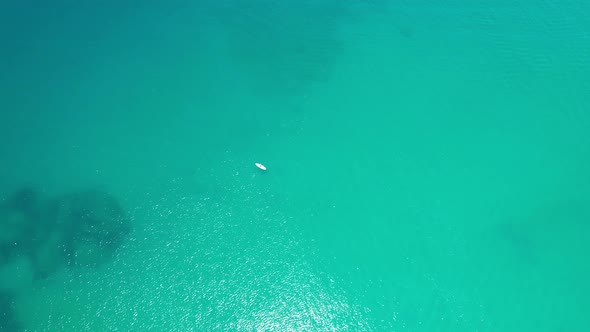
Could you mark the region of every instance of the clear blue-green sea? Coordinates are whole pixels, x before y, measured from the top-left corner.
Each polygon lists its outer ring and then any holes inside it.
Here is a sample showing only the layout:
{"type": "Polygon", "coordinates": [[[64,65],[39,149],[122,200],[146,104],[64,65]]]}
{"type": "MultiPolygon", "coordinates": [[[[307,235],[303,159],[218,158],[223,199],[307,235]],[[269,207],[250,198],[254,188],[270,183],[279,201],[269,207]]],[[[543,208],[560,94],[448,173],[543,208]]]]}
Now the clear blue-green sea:
{"type": "Polygon", "coordinates": [[[80,1],[0,0],[0,331],[590,331],[590,2],[586,0],[494,0],[260,0],[80,1]]]}

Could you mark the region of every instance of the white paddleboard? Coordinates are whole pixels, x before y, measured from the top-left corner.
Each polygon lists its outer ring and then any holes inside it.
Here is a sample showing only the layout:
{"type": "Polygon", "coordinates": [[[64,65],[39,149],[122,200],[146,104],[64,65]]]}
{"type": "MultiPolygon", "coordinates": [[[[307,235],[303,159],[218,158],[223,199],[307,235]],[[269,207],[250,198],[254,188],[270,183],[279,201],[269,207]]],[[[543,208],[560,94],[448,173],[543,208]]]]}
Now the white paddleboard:
{"type": "Polygon", "coordinates": [[[264,171],[268,170],[267,169],[265,166],[259,163],[255,163],[255,166],[260,169],[264,171]]]}

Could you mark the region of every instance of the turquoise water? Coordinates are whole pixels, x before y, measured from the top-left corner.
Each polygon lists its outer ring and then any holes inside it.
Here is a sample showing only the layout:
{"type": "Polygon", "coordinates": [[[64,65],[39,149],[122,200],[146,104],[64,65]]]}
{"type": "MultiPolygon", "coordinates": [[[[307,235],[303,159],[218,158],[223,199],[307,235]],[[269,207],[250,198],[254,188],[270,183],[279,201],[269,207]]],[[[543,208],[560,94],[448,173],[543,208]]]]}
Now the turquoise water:
{"type": "MultiPolygon", "coordinates": [[[[125,212],[124,224],[131,227],[113,247],[66,247],[72,241],[60,226],[30,226],[16,239],[21,219],[0,213],[0,331],[443,331],[589,331],[590,262],[586,256],[590,249],[590,2],[579,0],[551,1],[277,1],[130,1],[122,2],[60,1],[50,4],[9,0],[0,2],[0,175],[1,211],[15,211],[14,193],[29,187],[44,207],[57,200],[60,208],[86,190],[107,193],[125,212]],[[267,165],[266,173],[255,168],[255,161],[267,165]]],[[[110,236],[119,231],[94,229],[77,233],[110,236]]],[[[45,208],[37,208],[36,222],[51,219],[45,208]]]]}

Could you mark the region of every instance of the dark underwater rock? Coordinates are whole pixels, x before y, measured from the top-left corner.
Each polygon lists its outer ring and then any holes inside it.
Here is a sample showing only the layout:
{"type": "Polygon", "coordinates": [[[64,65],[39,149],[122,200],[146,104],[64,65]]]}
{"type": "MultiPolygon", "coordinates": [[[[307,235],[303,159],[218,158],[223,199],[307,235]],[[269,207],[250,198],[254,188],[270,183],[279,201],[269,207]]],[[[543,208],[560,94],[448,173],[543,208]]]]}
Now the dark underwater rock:
{"type": "Polygon", "coordinates": [[[36,191],[25,189],[13,194],[0,203],[0,284],[0,291],[13,292],[23,287],[33,279],[45,278],[65,265],[91,267],[100,265],[112,258],[131,229],[130,224],[122,207],[114,197],[102,191],[93,190],[65,195],[55,199],[40,199],[36,191]]]}
{"type": "Polygon", "coordinates": [[[58,270],[64,263],[64,236],[59,230],[54,229],[41,241],[37,245],[32,253],[32,261],[35,271],[35,278],[45,278],[58,270]]]}
{"type": "Polygon", "coordinates": [[[38,213],[37,209],[39,201],[39,197],[38,193],[34,190],[30,188],[26,188],[17,191],[10,196],[6,201],[4,205],[12,209],[24,212],[30,215],[35,215],[38,213]]]}
{"type": "Polygon", "coordinates": [[[26,232],[29,227],[29,222],[26,217],[25,214],[20,211],[0,207],[0,244],[7,246],[11,246],[15,243],[19,241],[26,233],[26,232]]]}
{"type": "Polygon", "coordinates": [[[27,278],[31,275],[30,270],[35,277],[44,277],[56,271],[63,262],[61,237],[56,239],[55,221],[47,214],[49,201],[43,198],[34,190],[27,188],[16,191],[0,204],[0,272],[7,273],[24,273],[25,269],[27,278]],[[23,264],[15,265],[15,260],[23,264]],[[20,270],[13,271],[17,266],[20,270]],[[26,258],[27,265],[23,263],[26,258]]]}
{"type": "Polygon", "coordinates": [[[31,189],[24,189],[16,192],[0,203],[0,262],[16,252],[21,252],[29,250],[34,244],[36,237],[36,224],[39,219],[39,202],[37,193],[31,189]]]}
{"type": "Polygon", "coordinates": [[[14,314],[12,307],[12,297],[7,294],[0,292],[0,331],[11,332],[16,331],[20,331],[20,326],[14,314]]]}
{"type": "Polygon", "coordinates": [[[115,198],[104,192],[94,190],[85,192],[68,195],[58,200],[54,209],[56,227],[62,232],[65,258],[68,265],[90,267],[97,266],[112,258],[124,239],[132,229],[123,209],[115,198]]]}
{"type": "Polygon", "coordinates": [[[0,293],[14,294],[27,287],[33,282],[34,274],[34,269],[28,256],[16,256],[0,265],[0,293]]]}

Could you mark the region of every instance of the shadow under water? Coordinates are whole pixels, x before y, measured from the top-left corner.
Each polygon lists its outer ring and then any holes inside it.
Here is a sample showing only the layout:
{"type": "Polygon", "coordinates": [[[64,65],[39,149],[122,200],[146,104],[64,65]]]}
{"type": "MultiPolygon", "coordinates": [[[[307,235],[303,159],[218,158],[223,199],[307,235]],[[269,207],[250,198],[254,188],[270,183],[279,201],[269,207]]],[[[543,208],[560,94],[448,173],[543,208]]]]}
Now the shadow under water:
{"type": "Polygon", "coordinates": [[[6,332],[19,331],[21,330],[21,327],[17,320],[14,316],[11,305],[12,305],[12,299],[10,295],[0,293],[0,331],[6,332]]]}
{"type": "Polygon", "coordinates": [[[92,190],[72,193],[53,198],[44,198],[34,189],[26,188],[13,193],[0,202],[0,331],[15,331],[20,328],[11,308],[11,298],[30,287],[36,280],[46,278],[63,268],[88,267],[96,267],[106,263],[115,256],[117,250],[131,231],[131,226],[123,208],[114,197],[102,191],[92,190]]]}

